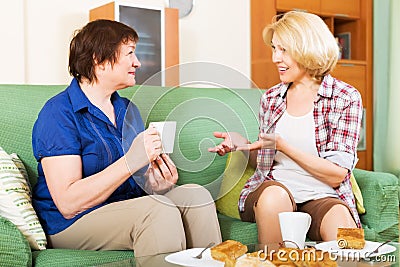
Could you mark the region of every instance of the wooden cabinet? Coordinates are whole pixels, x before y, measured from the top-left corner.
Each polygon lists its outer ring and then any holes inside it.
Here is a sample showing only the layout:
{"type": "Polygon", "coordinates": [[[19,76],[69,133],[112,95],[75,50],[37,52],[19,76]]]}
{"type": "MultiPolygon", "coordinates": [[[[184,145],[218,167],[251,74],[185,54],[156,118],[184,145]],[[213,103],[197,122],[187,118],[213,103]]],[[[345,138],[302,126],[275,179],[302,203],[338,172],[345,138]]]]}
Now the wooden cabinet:
{"type": "Polygon", "coordinates": [[[279,10],[300,10],[314,13],[318,13],[320,10],[320,0],[295,0],[297,1],[289,0],[276,0],[276,8],[279,10]]]}
{"type": "Polygon", "coordinates": [[[350,41],[349,48],[351,52],[348,59],[340,59],[332,74],[333,76],[350,84],[357,88],[361,94],[365,112],[363,120],[365,120],[365,148],[358,150],[359,161],[356,168],[372,170],[372,151],[373,107],[372,52],[372,0],[298,0],[294,1],[290,0],[251,0],[251,77],[254,83],[260,88],[268,88],[280,82],[276,67],[272,60],[271,48],[263,42],[262,36],[262,32],[265,26],[269,24],[274,16],[292,10],[306,10],[320,16],[328,26],[332,33],[336,36],[341,34],[350,37],[350,41]]]}
{"type": "Polygon", "coordinates": [[[317,13],[321,15],[324,15],[340,17],[359,18],[360,16],[360,0],[295,0],[297,1],[289,0],[276,0],[276,9],[282,11],[296,10],[309,12],[313,13],[317,13]]]}
{"type": "Polygon", "coordinates": [[[320,10],[321,14],[325,14],[337,16],[359,18],[360,16],[360,0],[321,0],[320,5],[320,10]]]}
{"type": "Polygon", "coordinates": [[[137,72],[137,84],[159,85],[166,86],[175,86],[179,84],[179,72],[178,68],[179,62],[179,16],[178,9],[171,8],[138,6],[120,1],[114,1],[90,10],[89,15],[90,22],[97,19],[107,19],[119,21],[133,27],[137,32],[139,36],[139,41],[136,48],[136,54],[142,65],[137,72]],[[173,66],[177,66],[174,68],[168,68],[173,66]]]}
{"type": "MultiPolygon", "coordinates": [[[[366,88],[367,88],[365,76],[367,75],[366,70],[366,66],[365,62],[361,61],[354,61],[342,60],[344,61],[339,61],[337,65],[332,73],[332,76],[336,77],[341,80],[355,87],[360,93],[363,100],[367,99],[367,95],[366,88]]],[[[365,103],[364,106],[365,108],[365,103]]]]}

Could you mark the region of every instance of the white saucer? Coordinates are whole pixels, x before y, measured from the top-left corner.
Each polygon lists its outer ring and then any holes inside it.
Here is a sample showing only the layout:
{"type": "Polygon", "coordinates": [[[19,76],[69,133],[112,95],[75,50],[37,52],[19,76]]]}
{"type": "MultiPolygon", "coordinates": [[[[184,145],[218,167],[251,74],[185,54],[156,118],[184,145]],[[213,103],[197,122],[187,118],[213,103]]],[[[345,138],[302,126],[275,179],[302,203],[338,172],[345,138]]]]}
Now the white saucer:
{"type": "Polygon", "coordinates": [[[386,244],[379,248],[379,253],[370,254],[370,252],[374,251],[381,243],[378,242],[366,241],[365,245],[363,249],[341,249],[339,248],[336,240],[332,240],[334,241],[330,241],[316,244],[315,248],[320,250],[329,252],[334,255],[344,258],[356,259],[360,259],[374,257],[396,251],[396,249],[393,245],[386,244]]]}
{"type": "Polygon", "coordinates": [[[171,263],[180,265],[193,267],[198,266],[200,266],[205,267],[203,266],[212,267],[223,267],[225,262],[217,261],[213,259],[212,260],[210,249],[207,249],[203,254],[202,259],[197,259],[192,257],[197,255],[205,248],[193,248],[191,249],[185,250],[171,254],[165,257],[166,261],[171,263]]]}

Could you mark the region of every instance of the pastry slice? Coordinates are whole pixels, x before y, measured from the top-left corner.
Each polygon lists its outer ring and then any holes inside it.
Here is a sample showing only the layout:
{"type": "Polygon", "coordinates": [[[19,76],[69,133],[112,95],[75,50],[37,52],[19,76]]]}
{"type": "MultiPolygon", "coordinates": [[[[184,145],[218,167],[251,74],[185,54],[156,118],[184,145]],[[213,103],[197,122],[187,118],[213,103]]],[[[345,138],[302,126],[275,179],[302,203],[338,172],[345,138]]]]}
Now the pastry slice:
{"type": "Polygon", "coordinates": [[[232,266],[234,266],[236,259],[243,255],[248,251],[247,246],[237,241],[231,240],[227,240],[211,248],[211,255],[214,260],[225,262],[225,265],[232,266]]]}
{"type": "Polygon", "coordinates": [[[337,243],[339,248],[342,249],[363,249],[365,245],[364,230],[365,229],[359,228],[338,228],[337,233],[337,243]]]}

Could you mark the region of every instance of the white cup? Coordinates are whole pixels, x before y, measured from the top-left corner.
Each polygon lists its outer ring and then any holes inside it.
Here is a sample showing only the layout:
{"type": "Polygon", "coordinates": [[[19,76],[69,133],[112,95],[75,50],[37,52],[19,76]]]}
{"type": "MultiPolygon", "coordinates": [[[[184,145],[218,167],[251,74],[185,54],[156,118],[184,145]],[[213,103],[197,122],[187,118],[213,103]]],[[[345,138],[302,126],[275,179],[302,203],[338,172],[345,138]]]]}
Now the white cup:
{"type": "Polygon", "coordinates": [[[161,139],[163,152],[164,153],[168,154],[173,153],[174,143],[175,139],[176,125],[176,121],[164,121],[162,122],[150,122],[149,126],[156,128],[161,139]]]}
{"type": "Polygon", "coordinates": [[[306,237],[308,231],[311,224],[311,217],[309,214],[302,212],[282,212],[278,214],[282,238],[286,247],[297,248],[296,243],[300,249],[304,249],[306,237]]]}

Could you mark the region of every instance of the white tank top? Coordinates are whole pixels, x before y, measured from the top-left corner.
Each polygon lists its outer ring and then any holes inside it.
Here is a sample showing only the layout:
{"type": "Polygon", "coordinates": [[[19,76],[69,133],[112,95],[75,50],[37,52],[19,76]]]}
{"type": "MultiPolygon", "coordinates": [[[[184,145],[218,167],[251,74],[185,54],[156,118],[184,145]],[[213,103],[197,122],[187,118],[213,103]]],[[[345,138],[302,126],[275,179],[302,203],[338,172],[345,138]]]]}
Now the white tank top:
{"type": "MultiPolygon", "coordinates": [[[[309,200],[319,199],[325,197],[338,197],[335,190],[328,185],[315,178],[291,159],[281,152],[278,151],[276,155],[272,172],[273,177],[287,187],[293,195],[296,203],[302,203],[309,200]]],[[[313,109],[305,115],[297,117],[290,115],[286,110],[277,123],[275,131],[278,134],[291,145],[307,153],[318,156],[318,152],[316,148],[315,131],[315,124],[313,116],[313,109]]]]}

